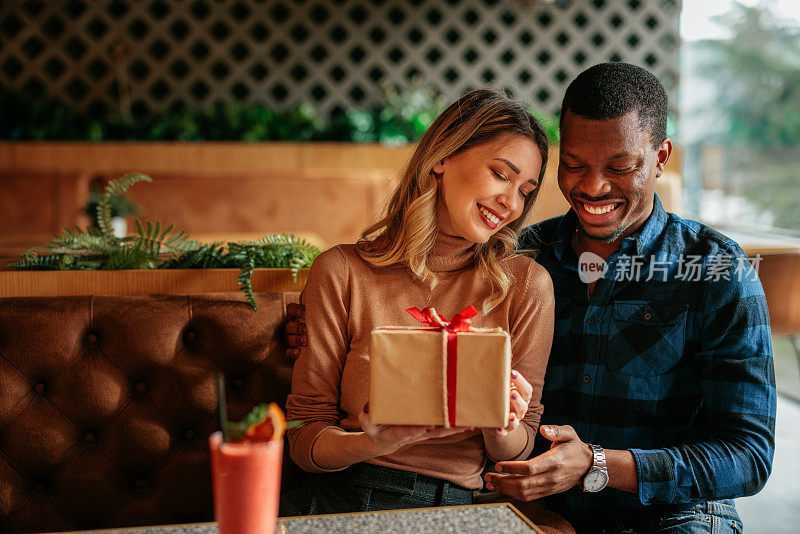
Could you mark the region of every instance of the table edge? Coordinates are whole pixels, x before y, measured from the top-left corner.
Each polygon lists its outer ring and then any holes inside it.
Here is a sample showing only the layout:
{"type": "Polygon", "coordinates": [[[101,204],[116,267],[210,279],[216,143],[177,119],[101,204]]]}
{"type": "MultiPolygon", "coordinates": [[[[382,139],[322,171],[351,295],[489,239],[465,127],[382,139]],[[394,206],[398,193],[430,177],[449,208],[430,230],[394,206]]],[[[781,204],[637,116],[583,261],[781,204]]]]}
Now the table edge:
{"type": "MultiPolygon", "coordinates": [[[[499,503],[489,503],[465,505],[416,508],[358,512],[354,512],[335,514],[306,515],[279,517],[278,520],[279,525],[282,520],[315,518],[328,517],[332,515],[337,516],[349,516],[383,514],[399,513],[413,511],[459,509],[467,508],[486,507],[507,507],[536,532],[539,534],[544,534],[542,530],[529,519],[518,509],[512,504],[508,502],[503,502],[499,503]]],[[[99,534],[115,532],[129,532],[147,530],[153,530],[173,527],[182,528],[211,525],[216,523],[212,522],[201,522],[197,523],[152,525],[135,527],[124,527],[107,529],[71,531],[40,533],[41,534],[79,534],[84,533],[99,534]]]]}

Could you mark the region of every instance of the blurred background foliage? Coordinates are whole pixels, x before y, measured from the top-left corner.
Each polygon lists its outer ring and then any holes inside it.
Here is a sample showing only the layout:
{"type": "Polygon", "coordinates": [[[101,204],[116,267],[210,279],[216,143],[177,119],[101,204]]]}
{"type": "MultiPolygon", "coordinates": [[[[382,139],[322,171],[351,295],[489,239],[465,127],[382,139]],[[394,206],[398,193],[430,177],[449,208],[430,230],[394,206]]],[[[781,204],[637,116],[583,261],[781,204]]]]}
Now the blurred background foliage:
{"type": "Polygon", "coordinates": [[[708,74],[717,80],[723,98],[719,104],[729,123],[728,131],[722,140],[742,145],[756,145],[760,147],[782,147],[797,146],[800,141],[800,29],[794,23],[780,19],[766,5],[748,6],[736,2],[732,11],[718,18],[718,22],[727,27],[731,33],[730,39],[707,41],[707,45],[716,52],[708,65],[708,74]]]}
{"type": "Polygon", "coordinates": [[[795,230],[800,229],[800,29],[796,21],[782,19],[766,4],[747,6],[737,2],[729,12],[716,20],[730,30],[730,38],[707,41],[703,44],[710,52],[704,66],[706,75],[715,81],[719,95],[717,105],[726,125],[708,141],[720,143],[725,149],[725,169],[728,193],[747,199],[759,209],[771,214],[773,226],[795,230]]]}
{"type": "MultiPolygon", "coordinates": [[[[0,91],[0,139],[9,141],[38,140],[108,141],[115,140],[140,141],[239,141],[251,142],[274,141],[331,141],[364,143],[377,142],[390,146],[398,146],[417,141],[447,104],[433,89],[413,83],[407,88],[385,85],[380,103],[373,108],[352,108],[324,120],[310,103],[306,103],[281,111],[276,111],[259,104],[216,103],[204,108],[181,108],[136,119],[112,109],[93,115],[81,113],[52,98],[42,97],[34,98],[18,93],[0,91]]],[[[538,111],[534,114],[543,122],[552,143],[558,140],[558,118],[538,111]]]]}

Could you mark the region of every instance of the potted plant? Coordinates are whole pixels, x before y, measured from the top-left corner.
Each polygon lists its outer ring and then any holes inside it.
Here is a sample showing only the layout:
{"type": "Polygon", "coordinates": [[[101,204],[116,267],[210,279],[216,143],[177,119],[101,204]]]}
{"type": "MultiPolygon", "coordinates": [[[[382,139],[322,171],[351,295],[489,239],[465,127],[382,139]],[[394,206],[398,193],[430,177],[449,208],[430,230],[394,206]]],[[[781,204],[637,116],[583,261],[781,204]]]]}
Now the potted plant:
{"type": "MultiPolygon", "coordinates": [[[[141,213],[141,207],[132,200],[129,196],[124,193],[117,193],[110,196],[107,201],[110,209],[110,223],[112,227],[113,234],[117,237],[122,238],[127,235],[127,221],[126,217],[133,215],[137,215],[141,213]]],[[[95,226],[98,216],[98,210],[103,199],[103,193],[100,191],[90,191],[87,203],[84,209],[84,213],[88,216],[95,226]]]]}
{"type": "MultiPolygon", "coordinates": [[[[258,309],[253,292],[253,274],[256,269],[271,268],[288,269],[296,285],[300,269],[308,268],[321,250],[292,234],[269,235],[254,241],[218,243],[201,243],[191,239],[181,230],[175,232],[174,225],[162,226],[161,222],[143,221],[135,217],[136,233],[130,236],[116,235],[112,222],[112,198],[124,197],[126,189],[138,182],[153,182],[150,177],[141,173],[130,173],[108,183],[95,208],[95,225],[84,228],[65,229],[44,246],[29,249],[18,262],[10,264],[8,268],[18,270],[94,271],[144,270],[239,269],[238,283],[252,309],[258,309]]],[[[217,291],[221,288],[210,288],[217,291]]]]}

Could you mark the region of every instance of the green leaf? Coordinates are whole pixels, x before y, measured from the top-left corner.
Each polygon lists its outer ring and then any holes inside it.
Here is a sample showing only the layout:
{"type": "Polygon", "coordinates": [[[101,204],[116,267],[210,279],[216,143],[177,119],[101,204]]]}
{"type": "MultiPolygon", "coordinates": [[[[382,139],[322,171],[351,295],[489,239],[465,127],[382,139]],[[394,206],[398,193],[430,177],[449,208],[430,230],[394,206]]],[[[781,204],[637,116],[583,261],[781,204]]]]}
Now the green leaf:
{"type": "Polygon", "coordinates": [[[112,180],[106,187],[101,200],[97,206],[97,217],[96,221],[103,234],[109,238],[113,238],[113,229],[111,223],[111,198],[115,196],[123,195],[130,186],[141,181],[152,182],[152,178],[145,174],[135,173],[129,173],[117,180],[112,180]]]}
{"type": "MultiPolygon", "coordinates": [[[[62,234],[54,236],[45,246],[30,249],[16,262],[8,267],[25,270],[92,270],[178,268],[239,268],[240,272],[237,281],[249,304],[254,310],[258,309],[252,286],[252,273],[255,268],[290,268],[295,282],[300,269],[308,268],[321,250],[292,234],[267,235],[255,241],[205,244],[192,240],[181,230],[175,231],[173,223],[162,228],[162,222],[143,221],[134,216],[136,235],[118,239],[109,231],[108,202],[98,204],[98,228],[62,228],[62,234]]],[[[137,173],[131,173],[109,183],[103,198],[108,201],[108,195],[124,192],[131,185],[140,181],[153,181],[148,176],[137,173]]]]}
{"type": "MultiPolygon", "coordinates": [[[[252,408],[251,410],[243,420],[236,422],[228,422],[226,428],[227,439],[231,442],[237,442],[243,439],[247,431],[247,429],[264,421],[269,413],[269,404],[265,403],[261,403],[252,408]]],[[[286,430],[293,430],[302,426],[305,422],[301,420],[286,421],[286,430]]]]}
{"type": "Polygon", "coordinates": [[[251,410],[243,420],[238,422],[228,422],[226,427],[228,440],[234,442],[240,441],[244,436],[248,428],[261,422],[265,419],[269,411],[268,404],[262,403],[251,409],[251,410]]]}

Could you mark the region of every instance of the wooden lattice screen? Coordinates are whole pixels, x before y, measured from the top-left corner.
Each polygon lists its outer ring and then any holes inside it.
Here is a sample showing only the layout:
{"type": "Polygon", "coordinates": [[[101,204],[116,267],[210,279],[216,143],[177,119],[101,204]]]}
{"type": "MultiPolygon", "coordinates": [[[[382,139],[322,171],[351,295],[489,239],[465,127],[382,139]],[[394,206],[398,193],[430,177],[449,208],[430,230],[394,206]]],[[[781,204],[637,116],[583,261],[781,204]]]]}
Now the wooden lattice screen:
{"type": "Polygon", "coordinates": [[[505,88],[514,95],[551,112],[557,110],[565,85],[584,68],[599,61],[622,60],[648,67],[659,76],[673,97],[677,88],[680,0],[236,0],[224,1],[202,0],[7,0],[0,3],[0,86],[33,94],[45,91],[82,110],[119,105],[121,95],[129,99],[136,116],[159,112],[178,104],[194,105],[217,101],[261,102],[277,109],[310,101],[323,115],[351,105],[368,105],[380,98],[380,83],[387,81],[403,86],[416,76],[451,101],[468,88],[486,85],[505,88]]]}

